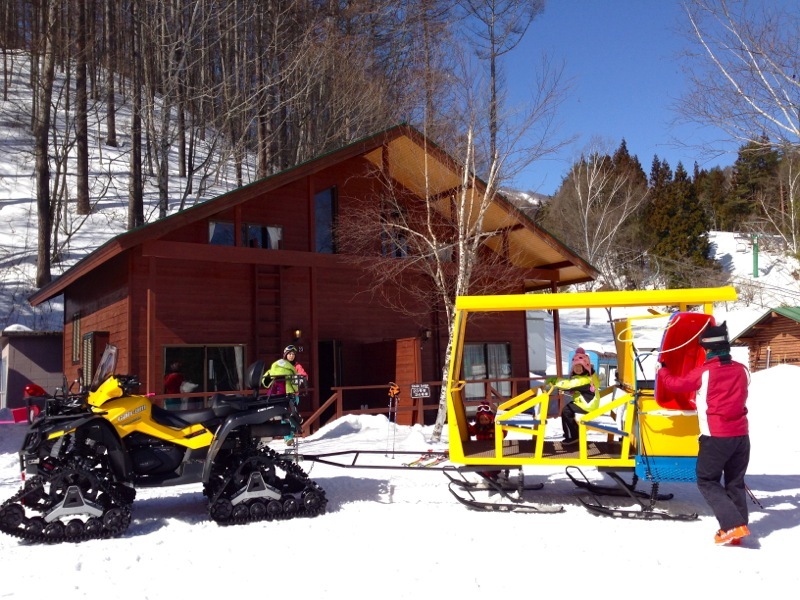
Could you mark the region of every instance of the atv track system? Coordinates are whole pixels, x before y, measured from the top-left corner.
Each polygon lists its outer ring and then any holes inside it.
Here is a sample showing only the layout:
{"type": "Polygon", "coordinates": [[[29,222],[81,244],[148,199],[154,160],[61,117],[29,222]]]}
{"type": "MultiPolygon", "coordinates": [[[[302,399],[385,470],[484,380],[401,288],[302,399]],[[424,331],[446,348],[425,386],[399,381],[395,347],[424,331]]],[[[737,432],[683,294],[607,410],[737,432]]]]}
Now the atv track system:
{"type": "Polygon", "coordinates": [[[110,483],[105,477],[103,469],[91,468],[79,459],[73,459],[63,466],[56,467],[47,475],[36,475],[27,481],[19,492],[0,506],[0,531],[32,543],[82,542],[87,540],[116,537],[122,534],[130,524],[131,516],[130,505],[135,494],[134,489],[110,483]]]}
{"type": "Polygon", "coordinates": [[[260,448],[249,456],[239,458],[207,486],[204,492],[209,499],[209,516],[220,525],[234,525],[258,521],[285,520],[300,517],[314,517],[324,513],[327,502],[324,491],[294,462],[281,458],[280,454],[269,448],[260,448]]]}

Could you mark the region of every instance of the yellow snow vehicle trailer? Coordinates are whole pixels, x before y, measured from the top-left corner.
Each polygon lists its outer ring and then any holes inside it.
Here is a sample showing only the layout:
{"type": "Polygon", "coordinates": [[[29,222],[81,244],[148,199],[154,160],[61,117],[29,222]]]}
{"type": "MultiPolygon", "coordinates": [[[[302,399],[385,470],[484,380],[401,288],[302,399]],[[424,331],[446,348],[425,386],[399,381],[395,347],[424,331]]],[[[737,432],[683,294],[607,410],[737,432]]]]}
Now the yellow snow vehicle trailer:
{"type": "MultiPolygon", "coordinates": [[[[737,295],[733,287],[607,292],[583,292],[457,297],[455,327],[447,386],[449,441],[449,460],[458,466],[450,476],[453,496],[472,508],[490,510],[523,510],[534,513],[553,509],[521,501],[523,488],[522,466],[564,466],[573,483],[591,492],[592,501],[580,499],[595,514],[639,518],[696,518],[696,515],[675,515],[656,509],[656,502],[671,497],[658,494],[659,481],[694,481],[699,430],[696,411],[684,408],[664,408],[655,401],[654,374],[642,372],[644,354],[653,366],[666,356],[661,346],[664,331],[681,320],[682,327],[695,327],[696,331],[683,332],[686,342],[674,349],[676,358],[702,330],[707,321],[693,317],[712,314],[714,302],[735,301],[737,295]],[[552,311],[596,308],[609,309],[616,352],[617,365],[615,381],[601,390],[601,405],[578,420],[579,443],[566,448],[557,437],[548,436],[548,415],[553,416],[550,404],[558,401],[557,391],[550,385],[535,382],[522,393],[496,404],[494,440],[471,440],[465,392],[470,381],[464,374],[463,357],[468,320],[481,314],[503,311],[552,311]],[[517,497],[505,494],[505,502],[482,502],[471,492],[463,472],[478,472],[486,477],[518,468],[517,497]],[[611,508],[596,499],[605,495],[624,496],[637,501],[633,510],[611,508]],[[583,468],[596,468],[612,477],[614,485],[600,485],[589,480],[583,473],[583,468]],[[651,483],[651,492],[635,489],[640,478],[651,483]],[[643,349],[642,340],[652,339],[655,331],[659,341],[643,349]],[[632,484],[622,481],[619,472],[633,473],[632,484]],[[626,315],[614,320],[614,309],[642,309],[624,311],[626,315]]],[[[488,484],[502,493],[505,489],[490,480],[488,484]]]]}

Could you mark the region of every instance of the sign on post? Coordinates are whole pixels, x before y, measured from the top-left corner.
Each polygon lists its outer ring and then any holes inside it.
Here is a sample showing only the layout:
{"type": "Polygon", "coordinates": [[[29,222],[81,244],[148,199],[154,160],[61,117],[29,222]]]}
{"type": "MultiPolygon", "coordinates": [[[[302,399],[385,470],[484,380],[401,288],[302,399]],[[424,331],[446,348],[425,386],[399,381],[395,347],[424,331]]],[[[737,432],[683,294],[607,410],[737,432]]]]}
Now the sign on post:
{"type": "Polygon", "coordinates": [[[411,398],[428,398],[431,396],[429,384],[411,384],[411,398]]]}

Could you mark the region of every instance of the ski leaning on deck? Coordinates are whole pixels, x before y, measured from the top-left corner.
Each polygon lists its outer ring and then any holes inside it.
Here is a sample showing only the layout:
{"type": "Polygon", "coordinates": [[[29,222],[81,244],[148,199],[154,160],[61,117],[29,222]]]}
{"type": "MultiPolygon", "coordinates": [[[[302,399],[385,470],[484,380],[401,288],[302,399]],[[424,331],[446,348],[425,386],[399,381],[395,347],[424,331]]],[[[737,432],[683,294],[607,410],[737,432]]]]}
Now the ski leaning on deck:
{"type": "Polygon", "coordinates": [[[542,489],[543,484],[539,483],[526,486],[521,480],[515,485],[511,485],[510,481],[496,481],[488,477],[483,476],[484,482],[474,482],[466,479],[461,470],[456,468],[443,471],[449,480],[448,487],[451,494],[462,504],[473,510],[504,512],[539,513],[553,513],[563,511],[563,506],[537,503],[526,499],[521,496],[521,491],[542,489]],[[487,492],[499,494],[501,500],[481,500],[472,492],[487,492]],[[451,475],[450,471],[457,473],[458,477],[451,475]]]}
{"type": "Polygon", "coordinates": [[[422,468],[435,466],[449,459],[449,453],[446,451],[440,452],[428,451],[415,460],[402,465],[406,467],[413,467],[422,468]]]}

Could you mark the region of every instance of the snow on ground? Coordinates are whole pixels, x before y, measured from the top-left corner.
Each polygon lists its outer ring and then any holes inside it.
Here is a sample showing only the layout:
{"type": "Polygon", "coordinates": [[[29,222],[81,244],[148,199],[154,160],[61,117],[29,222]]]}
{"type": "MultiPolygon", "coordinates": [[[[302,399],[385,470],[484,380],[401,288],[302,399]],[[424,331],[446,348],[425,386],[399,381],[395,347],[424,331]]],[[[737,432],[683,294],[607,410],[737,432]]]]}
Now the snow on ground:
{"type": "MultiPolygon", "coordinates": [[[[525,467],[527,480],[544,482],[544,490],[526,493],[529,500],[564,505],[564,512],[553,514],[481,513],[467,510],[449,494],[444,476],[436,471],[346,468],[305,461],[302,465],[327,493],[328,513],[315,518],[220,528],[208,519],[200,485],[140,490],[134,506],[132,525],[122,538],[52,546],[28,545],[8,536],[0,536],[2,564],[1,598],[59,597],[67,600],[106,597],[161,599],[175,594],[315,598],[333,596],[354,599],[483,598],[490,594],[497,597],[637,594],[658,600],[685,594],[743,599],[790,595],[800,584],[795,548],[800,531],[800,448],[793,443],[795,426],[791,419],[776,419],[775,402],[785,406],[787,389],[793,389],[800,367],[782,365],[753,375],[749,405],[753,451],[747,482],[756,500],[750,504],[752,535],[743,547],[716,547],[711,540],[717,524],[693,484],[662,484],[661,491],[675,493],[670,509],[699,513],[699,519],[688,522],[629,520],[592,516],[577,502],[581,492],[568,481],[562,468],[525,467]]],[[[312,454],[359,449],[378,451],[364,463],[398,466],[409,459],[398,452],[446,449],[446,442],[430,443],[430,427],[394,426],[381,416],[351,416],[336,421],[300,442],[300,453],[312,454]]],[[[0,501],[9,498],[20,486],[16,452],[26,427],[4,424],[0,426],[0,501]]],[[[602,477],[593,470],[586,470],[590,478],[602,477]]],[[[547,427],[560,428],[555,419],[547,427]]]]}

